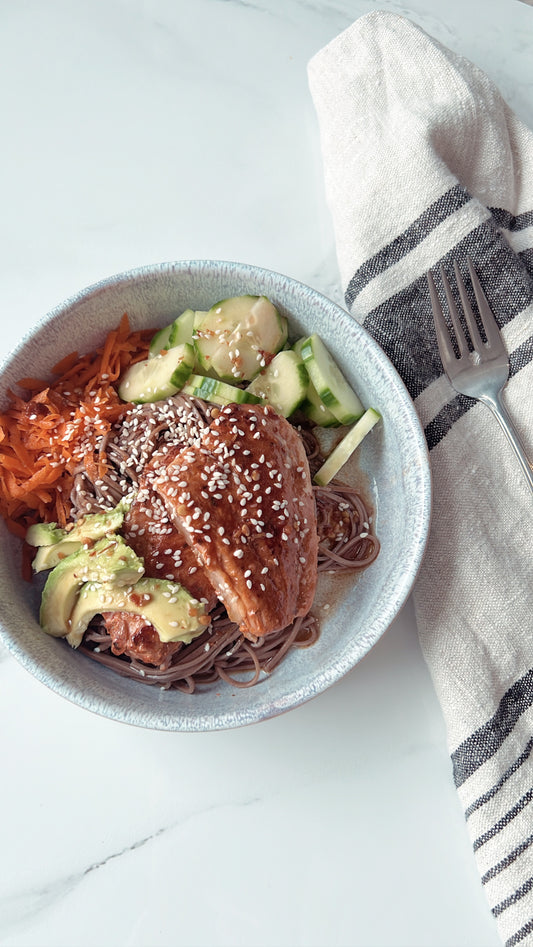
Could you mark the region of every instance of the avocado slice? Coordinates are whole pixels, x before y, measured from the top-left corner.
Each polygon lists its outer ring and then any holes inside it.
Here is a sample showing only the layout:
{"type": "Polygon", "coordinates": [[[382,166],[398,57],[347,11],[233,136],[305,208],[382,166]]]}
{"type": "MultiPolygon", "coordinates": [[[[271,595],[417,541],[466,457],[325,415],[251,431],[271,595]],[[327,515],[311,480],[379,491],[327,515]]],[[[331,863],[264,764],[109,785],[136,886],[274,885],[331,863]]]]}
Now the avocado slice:
{"type": "Polygon", "coordinates": [[[81,589],[71,616],[69,633],[66,638],[73,647],[78,647],[90,622],[95,615],[110,611],[120,611],[141,615],[152,624],[163,642],[173,642],[180,641],[187,644],[204,631],[209,621],[204,604],[192,597],[181,585],[167,580],[143,577],[139,579],[133,587],[121,588],[108,582],[100,583],[88,581],[81,589]]]}
{"type": "Polygon", "coordinates": [[[92,546],[94,542],[108,535],[116,532],[121,528],[125,514],[129,508],[130,502],[123,498],[115,508],[94,514],[87,514],[83,516],[69,529],[62,529],[54,523],[41,523],[31,526],[27,531],[26,540],[30,545],[38,547],[38,551],[32,563],[33,572],[37,573],[52,568],[83,546],[92,546]]]}
{"type": "Polygon", "coordinates": [[[32,562],[32,568],[34,573],[38,573],[47,570],[52,569],[69,556],[79,551],[83,547],[79,541],[71,541],[64,539],[53,545],[43,545],[39,547],[35,556],[32,562]]]}
{"type": "Polygon", "coordinates": [[[99,539],[91,548],[80,547],[77,552],[69,555],[53,568],[48,577],[43,590],[39,618],[41,626],[46,633],[56,637],[63,637],[69,634],[71,614],[75,606],[80,588],[86,583],[107,583],[120,587],[133,585],[139,580],[144,571],[144,563],[118,534],[99,539]]]}
{"type": "Polygon", "coordinates": [[[99,513],[87,514],[79,518],[71,529],[67,531],[67,538],[72,541],[74,539],[84,542],[88,540],[96,540],[112,532],[117,532],[122,525],[125,513],[128,511],[131,505],[131,499],[123,498],[119,502],[114,508],[99,513]]]}
{"type": "Polygon", "coordinates": [[[64,539],[66,535],[66,530],[60,527],[54,522],[48,523],[38,523],[34,524],[28,528],[25,539],[28,544],[32,546],[39,547],[43,546],[46,547],[56,544],[64,539]]]}

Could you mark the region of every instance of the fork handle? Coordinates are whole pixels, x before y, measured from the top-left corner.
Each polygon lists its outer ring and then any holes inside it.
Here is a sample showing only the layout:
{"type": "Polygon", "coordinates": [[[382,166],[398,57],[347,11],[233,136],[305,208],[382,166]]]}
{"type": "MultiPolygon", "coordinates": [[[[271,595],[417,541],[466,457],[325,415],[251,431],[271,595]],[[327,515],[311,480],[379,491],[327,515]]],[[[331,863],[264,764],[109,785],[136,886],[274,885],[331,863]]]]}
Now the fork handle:
{"type": "Polygon", "coordinates": [[[529,486],[530,489],[533,493],[533,467],[526,454],[518,434],[499,394],[493,397],[485,396],[480,399],[493,413],[507,437],[516,455],[529,486]]]}

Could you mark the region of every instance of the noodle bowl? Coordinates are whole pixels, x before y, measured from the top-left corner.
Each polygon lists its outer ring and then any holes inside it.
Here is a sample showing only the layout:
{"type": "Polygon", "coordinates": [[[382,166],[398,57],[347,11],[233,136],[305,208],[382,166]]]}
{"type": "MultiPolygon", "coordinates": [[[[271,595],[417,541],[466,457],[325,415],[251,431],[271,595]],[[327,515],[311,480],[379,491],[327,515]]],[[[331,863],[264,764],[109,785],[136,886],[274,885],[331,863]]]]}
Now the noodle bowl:
{"type": "MultiPolygon", "coordinates": [[[[126,311],[133,330],[167,324],[188,306],[205,311],[214,300],[246,293],[267,295],[289,319],[294,336],[317,332],[365,403],[378,405],[384,420],[374,436],[360,447],[358,465],[374,517],[373,523],[382,548],[370,569],[328,577],[329,566],[325,559],[319,580],[338,588],[328,612],[317,602],[320,632],[309,630],[313,647],[294,647],[259,686],[238,689],[221,679],[213,686],[203,686],[197,677],[194,695],[175,688],[139,687],[140,672],[132,679],[126,661],[120,675],[106,667],[104,649],[89,657],[42,633],[37,620],[40,597],[39,585],[29,587],[20,574],[20,542],[3,524],[0,551],[1,640],[14,657],[38,680],[58,694],[87,710],[131,725],[170,731],[212,731],[249,725],[286,712],[321,694],[356,666],[385,632],[408,597],[422,557],[428,533],[431,492],[427,451],[419,420],[401,379],[376,342],[343,309],[313,289],[286,276],[257,267],[225,261],[189,260],[154,265],[109,277],[80,292],[45,316],[6,359],[0,371],[0,405],[6,406],[9,391],[25,376],[45,377],[53,364],[76,347],[81,351],[93,351],[126,311]]],[[[229,673],[234,680],[254,677],[256,648],[241,649],[253,670],[229,673]]],[[[218,653],[225,658],[235,640],[233,629],[218,653]]],[[[198,638],[187,652],[191,658],[204,646],[198,638]]],[[[297,643],[307,636],[306,623],[302,621],[297,643]]],[[[83,477],[79,477],[78,490],[87,488],[83,477]]],[[[94,649],[99,643],[93,640],[85,646],[94,649]]],[[[121,494],[119,483],[109,487],[121,494]]],[[[313,466],[312,445],[307,454],[313,466]]]]}

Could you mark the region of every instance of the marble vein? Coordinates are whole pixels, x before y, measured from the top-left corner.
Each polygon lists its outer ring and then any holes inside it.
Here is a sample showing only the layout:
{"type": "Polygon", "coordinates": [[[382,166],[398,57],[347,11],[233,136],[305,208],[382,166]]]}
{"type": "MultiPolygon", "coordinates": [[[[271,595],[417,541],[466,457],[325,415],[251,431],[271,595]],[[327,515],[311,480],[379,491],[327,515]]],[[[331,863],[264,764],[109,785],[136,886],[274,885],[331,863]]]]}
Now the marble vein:
{"type": "Polygon", "coordinates": [[[107,866],[112,862],[139,850],[163,836],[185,826],[193,820],[207,815],[215,811],[252,806],[262,801],[260,796],[252,796],[234,803],[226,803],[203,807],[157,829],[153,832],[136,840],[117,851],[111,852],[103,858],[67,875],[54,879],[47,884],[0,897],[0,942],[8,932],[34,922],[37,915],[43,914],[68,895],[93,873],[107,866]]]}

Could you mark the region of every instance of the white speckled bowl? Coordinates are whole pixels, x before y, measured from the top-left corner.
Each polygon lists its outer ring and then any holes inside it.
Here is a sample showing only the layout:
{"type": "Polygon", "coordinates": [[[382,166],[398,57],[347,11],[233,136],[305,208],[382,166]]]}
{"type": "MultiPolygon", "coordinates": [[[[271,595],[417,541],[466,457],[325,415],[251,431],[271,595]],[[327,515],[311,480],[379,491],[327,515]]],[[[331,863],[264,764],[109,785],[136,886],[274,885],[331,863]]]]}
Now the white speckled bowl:
{"type": "Polygon", "coordinates": [[[20,576],[21,546],[4,527],[0,559],[1,638],[15,657],[41,682],[78,705],[115,720],[160,730],[205,731],[243,726],[280,714],[318,695],[349,671],[369,650],[389,626],[409,594],[424,552],[430,517],[430,474],[425,442],[413,405],[396,371],[375,342],[345,311],[312,289],[282,275],[243,264],[214,261],[185,261],[147,267],[102,280],[51,312],[28,334],[5,362],[0,375],[0,404],[5,405],[5,391],[23,376],[45,376],[58,359],[74,348],[82,352],[94,348],[127,311],[132,327],[163,326],[185,308],[206,309],[220,298],[246,293],[266,294],[290,319],[292,337],[317,330],[365,403],[379,408],[384,420],[361,445],[359,464],[368,477],[376,512],[377,531],[382,547],[377,561],[356,580],[322,625],[320,640],[311,648],[292,653],[267,680],[245,691],[221,685],[193,696],[146,686],[119,676],[71,649],[65,642],[44,635],[37,624],[38,598],[20,576]]]}

